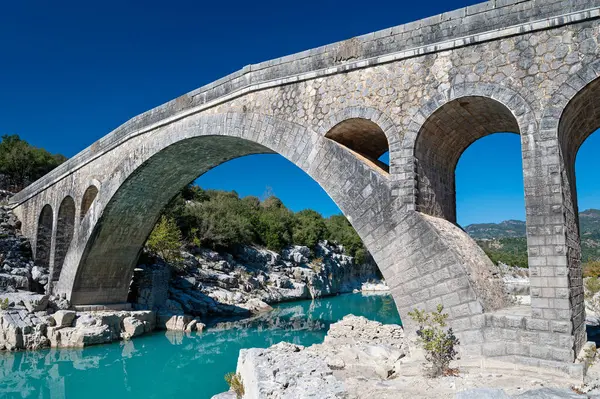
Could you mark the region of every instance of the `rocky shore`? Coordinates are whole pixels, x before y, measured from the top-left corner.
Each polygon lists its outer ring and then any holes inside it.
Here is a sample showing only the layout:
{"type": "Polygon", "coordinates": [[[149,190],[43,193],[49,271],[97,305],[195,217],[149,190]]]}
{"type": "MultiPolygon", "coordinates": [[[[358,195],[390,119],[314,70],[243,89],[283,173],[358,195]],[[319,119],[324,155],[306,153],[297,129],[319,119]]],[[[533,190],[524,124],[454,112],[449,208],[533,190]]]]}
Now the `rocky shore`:
{"type": "MultiPolygon", "coordinates": [[[[137,337],[157,329],[187,332],[202,332],[206,322],[249,317],[272,309],[270,305],[281,302],[316,298],[361,290],[362,286],[375,292],[384,292],[387,288],[380,278],[376,265],[372,262],[357,265],[352,257],[345,255],[342,247],[323,241],[312,251],[306,247],[296,246],[285,249],[280,253],[249,246],[240,246],[234,254],[217,252],[202,248],[193,248],[181,252],[182,260],[175,265],[170,265],[161,260],[140,265],[134,272],[129,299],[131,306],[125,310],[113,310],[100,306],[86,311],[78,310],[63,298],[47,295],[48,281],[48,269],[35,264],[29,241],[19,233],[20,223],[8,208],[0,206],[0,350],[33,350],[51,347],[56,348],[83,347],[137,337]]],[[[158,259],[146,255],[144,259],[158,259]]]]}
{"type": "MultiPolygon", "coordinates": [[[[499,373],[491,368],[484,370],[478,367],[465,367],[459,360],[452,365],[458,368],[459,374],[432,379],[424,376],[422,359],[417,356],[408,356],[407,344],[402,327],[395,325],[386,325],[360,317],[349,315],[342,320],[331,325],[324,342],[307,347],[284,342],[265,348],[241,349],[238,359],[236,373],[237,381],[244,391],[240,398],[247,399],[271,398],[300,399],[316,398],[329,399],[366,399],[374,398],[383,399],[410,398],[505,399],[513,398],[526,399],[572,399],[597,398],[600,393],[600,366],[594,365],[589,369],[586,384],[575,386],[566,380],[537,373],[504,369],[499,373]]],[[[232,390],[216,395],[212,399],[235,399],[239,396],[232,390]]]]}
{"type": "Polygon", "coordinates": [[[214,317],[247,316],[270,310],[270,305],[283,302],[317,298],[363,290],[369,291],[388,292],[387,286],[382,281],[375,263],[356,264],[353,257],[345,255],[342,247],[328,242],[320,242],[312,252],[308,247],[295,246],[284,249],[281,253],[250,246],[240,246],[235,253],[221,253],[202,248],[194,248],[181,253],[183,261],[175,267],[161,262],[148,265],[141,264],[135,271],[129,300],[136,309],[150,309],[160,312],[187,314],[205,319],[214,317]]]}

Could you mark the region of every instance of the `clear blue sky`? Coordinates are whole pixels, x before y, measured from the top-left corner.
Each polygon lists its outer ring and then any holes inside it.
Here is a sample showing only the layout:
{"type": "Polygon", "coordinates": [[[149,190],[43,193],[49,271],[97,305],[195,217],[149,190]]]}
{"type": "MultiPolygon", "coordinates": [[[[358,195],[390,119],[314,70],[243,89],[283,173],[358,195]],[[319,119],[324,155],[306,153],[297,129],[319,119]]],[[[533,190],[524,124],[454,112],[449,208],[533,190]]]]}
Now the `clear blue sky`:
{"type": "MultiPolygon", "coordinates": [[[[1,2],[0,11],[0,134],[17,134],[33,144],[70,157],[133,116],[250,64],[285,55],[479,2],[475,0],[432,0],[424,2],[405,2],[393,0],[366,3],[357,1],[306,0],[302,2],[268,1],[199,1],[109,0],[100,2],[29,0],[1,2]]],[[[457,173],[458,220],[464,224],[513,218],[524,219],[518,136],[495,135],[478,142],[461,159],[457,173]]],[[[317,184],[281,157],[266,155],[243,158],[217,168],[201,178],[200,182],[207,187],[237,190],[242,195],[262,195],[268,188],[294,210],[310,207],[328,215],[339,211],[317,184]]],[[[593,136],[584,146],[578,160],[580,208],[599,207],[599,185],[591,173],[595,166],[593,156],[600,148],[600,138],[593,136]]]]}

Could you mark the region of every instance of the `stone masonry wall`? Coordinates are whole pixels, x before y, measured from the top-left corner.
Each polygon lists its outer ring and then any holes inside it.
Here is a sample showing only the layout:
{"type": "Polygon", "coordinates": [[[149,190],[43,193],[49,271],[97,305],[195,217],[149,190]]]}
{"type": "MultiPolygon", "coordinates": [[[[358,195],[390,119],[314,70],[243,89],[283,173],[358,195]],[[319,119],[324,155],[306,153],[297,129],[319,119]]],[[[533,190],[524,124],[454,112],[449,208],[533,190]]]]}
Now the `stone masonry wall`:
{"type": "MultiPolygon", "coordinates": [[[[483,313],[493,309],[477,292],[478,281],[469,280],[468,269],[486,276],[487,262],[451,247],[450,242],[470,242],[463,231],[460,240],[449,240],[418,211],[455,223],[453,169],[463,150],[476,140],[492,133],[506,130],[521,134],[532,294],[531,318],[551,336],[566,335],[569,358],[574,359],[585,338],[577,232],[573,156],[587,133],[578,136],[572,124],[560,121],[567,108],[592,110],[573,113],[595,129],[600,123],[591,101],[577,101],[590,93],[599,73],[600,0],[496,0],[250,67],[132,119],[11,199],[26,234],[36,243],[36,233],[42,206],[51,205],[55,222],[60,204],[68,194],[75,199],[76,215],[81,214],[83,194],[93,183],[99,193],[83,219],[76,218],[71,246],[66,255],[57,290],[85,301],[113,301],[123,297],[125,277],[130,276],[144,235],[162,205],[184,182],[233,157],[260,152],[277,152],[301,168],[323,187],[352,222],[391,285],[401,312],[416,306],[430,308],[439,300],[451,310],[453,323],[473,336],[482,334],[483,313]],[[365,161],[374,150],[360,144],[351,151],[325,135],[340,122],[358,118],[377,124],[386,137],[390,152],[389,172],[365,161]],[[192,141],[196,153],[178,157],[192,141]],[[214,136],[227,136],[232,139],[224,145],[214,136]],[[136,230],[136,240],[125,240],[136,230]]],[[[366,125],[374,133],[371,123],[352,123],[357,137],[366,125]]],[[[542,350],[528,355],[549,358],[542,350]]]]}

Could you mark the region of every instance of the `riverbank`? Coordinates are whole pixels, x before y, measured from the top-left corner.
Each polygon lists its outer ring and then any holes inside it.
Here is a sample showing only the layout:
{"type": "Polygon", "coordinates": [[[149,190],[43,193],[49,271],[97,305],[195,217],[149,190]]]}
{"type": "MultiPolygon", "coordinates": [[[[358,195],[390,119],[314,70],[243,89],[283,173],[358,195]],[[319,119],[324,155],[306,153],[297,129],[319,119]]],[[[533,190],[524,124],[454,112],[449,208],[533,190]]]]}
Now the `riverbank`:
{"type": "Polygon", "coordinates": [[[407,340],[401,327],[393,324],[385,324],[348,314],[339,322],[331,324],[323,342],[307,346],[297,343],[281,342],[266,348],[241,349],[235,373],[237,384],[228,391],[215,396],[211,399],[259,399],[263,398],[284,399],[334,398],[355,399],[372,399],[420,398],[429,399],[451,398],[464,399],[576,399],[597,398],[600,394],[600,365],[591,365],[584,383],[579,383],[547,373],[543,370],[525,367],[508,368],[506,364],[486,363],[485,370],[481,365],[458,359],[451,364],[457,374],[435,378],[427,377],[424,369],[427,363],[419,356],[409,356],[407,340]],[[236,395],[235,388],[244,392],[242,396],[236,395]]]}
{"type": "Polygon", "coordinates": [[[186,314],[202,318],[218,316],[248,316],[270,310],[270,305],[285,302],[319,298],[357,291],[389,291],[372,259],[360,264],[352,257],[345,254],[344,247],[322,240],[313,249],[303,246],[291,246],[277,252],[255,246],[241,245],[231,252],[218,252],[204,248],[191,247],[180,252],[181,260],[167,265],[162,259],[146,255],[142,258],[153,263],[142,263],[135,269],[129,299],[135,309],[148,309],[179,314],[186,314]]]}
{"type": "Polygon", "coordinates": [[[326,241],[319,242],[312,250],[307,247],[293,246],[286,248],[279,253],[255,246],[237,246],[234,253],[218,252],[194,246],[182,248],[176,263],[168,264],[156,256],[146,252],[142,258],[146,261],[134,270],[128,304],[74,307],[66,299],[45,294],[48,289],[48,268],[38,265],[34,262],[30,244],[20,233],[20,223],[8,208],[0,206],[0,261],[2,266],[0,277],[0,350],[37,350],[48,347],[59,348],[84,347],[135,338],[156,330],[191,332],[201,332],[207,322],[217,319],[237,320],[272,310],[271,305],[284,302],[318,298],[366,289],[384,293],[387,288],[381,279],[377,267],[372,260],[358,264],[353,257],[345,255],[343,247],[326,241]]]}
{"type": "Polygon", "coordinates": [[[234,322],[207,321],[207,326],[201,334],[178,331],[158,331],[128,340],[93,346],[85,349],[47,349],[36,351],[6,352],[0,353],[0,397],[21,397],[23,391],[25,397],[58,397],[115,398],[132,397],[156,398],[190,396],[200,399],[207,399],[228,389],[223,377],[227,373],[235,370],[239,351],[244,348],[265,347],[284,341],[307,346],[322,342],[331,325],[350,313],[360,315],[388,324],[398,324],[400,320],[390,295],[366,296],[359,294],[348,294],[312,300],[292,302],[275,305],[273,311],[234,322]]]}

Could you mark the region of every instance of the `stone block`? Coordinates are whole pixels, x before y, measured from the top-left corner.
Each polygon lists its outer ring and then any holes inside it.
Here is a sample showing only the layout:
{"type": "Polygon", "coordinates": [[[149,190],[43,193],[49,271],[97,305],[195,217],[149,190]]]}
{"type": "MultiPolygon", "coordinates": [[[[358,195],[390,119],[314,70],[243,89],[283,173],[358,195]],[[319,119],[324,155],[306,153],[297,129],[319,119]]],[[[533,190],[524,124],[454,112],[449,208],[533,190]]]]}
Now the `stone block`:
{"type": "Polygon", "coordinates": [[[76,315],[76,312],[67,310],[60,310],[51,315],[54,320],[57,327],[70,327],[75,319],[76,315]]]}
{"type": "Polygon", "coordinates": [[[141,335],[146,332],[146,328],[143,322],[136,318],[132,317],[126,317],[123,321],[123,331],[127,338],[135,337],[141,335]]]}
{"type": "Polygon", "coordinates": [[[185,327],[193,320],[193,317],[189,315],[177,315],[165,313],[158,313],[157,318],[157,328],[162,330],[175,331],[185,331],[185,327]]]}
{"type": "Polygon", "coordinates": [[[486,342],[482,347],[482,352],[484,356],[495,357],[503,356],[506,355],[506,343],[504,342],[486,342]]]}

